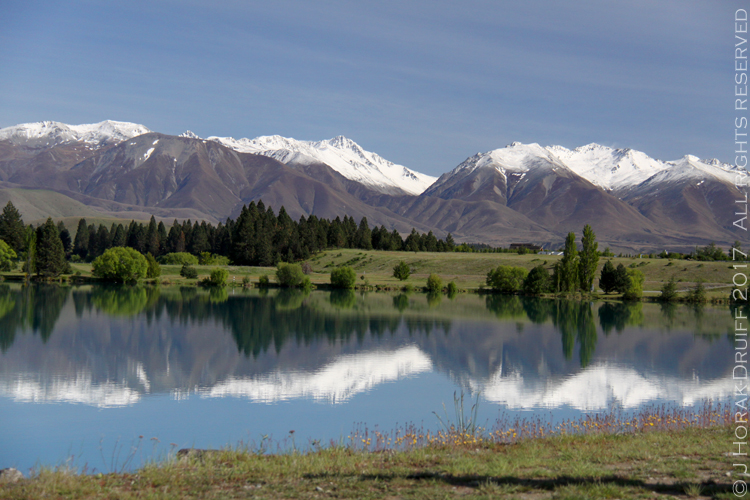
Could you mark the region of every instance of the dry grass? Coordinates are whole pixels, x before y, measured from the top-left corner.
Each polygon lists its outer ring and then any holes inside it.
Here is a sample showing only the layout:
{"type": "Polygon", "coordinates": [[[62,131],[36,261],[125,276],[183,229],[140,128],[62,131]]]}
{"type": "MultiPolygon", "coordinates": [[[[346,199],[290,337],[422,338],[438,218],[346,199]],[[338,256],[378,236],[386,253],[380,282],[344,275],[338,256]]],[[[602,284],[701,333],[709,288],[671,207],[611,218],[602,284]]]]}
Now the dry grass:
{"type": "Polygon", "coordinates": [[[655,408],[621,421],[615,412],[598,418],[593,416],[546,430],[532,422],[517,428],[465,437],[445,432],[436,440],[423,436],[415,441],[403,434],[400,443],[377,441],[355,445],[333,445],[304,452],[295,450],[279,455],[269,455],[245,449],[229,449],[191,459],[171,459],[145,467],[133,473],[82,475],[63,470],[42,470],[32,478],[0,488],[0,499],[81,498],[450,498],[456,497],[541,499],[546,498],[731,498],[732,477],[727,476],[737,459],[723,456],[731,447],[733,433],[727,422],[729,408],[708,406],[696,413],[675,409],[655,408]]]}

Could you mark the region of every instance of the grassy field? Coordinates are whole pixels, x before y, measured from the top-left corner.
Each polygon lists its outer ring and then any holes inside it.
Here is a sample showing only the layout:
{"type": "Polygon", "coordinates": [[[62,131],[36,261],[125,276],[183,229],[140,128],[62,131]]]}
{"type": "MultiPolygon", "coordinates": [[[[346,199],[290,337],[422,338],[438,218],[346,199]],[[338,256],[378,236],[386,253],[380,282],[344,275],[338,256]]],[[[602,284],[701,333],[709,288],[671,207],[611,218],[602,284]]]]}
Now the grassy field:
{"type": "Polygon", "coordinates": [[[404,451],[358,451],[346,446],[334,446],[304,453],[294,452],[278,455],[259,454],[246,450],[225,450],[195,458],[167,460],[146,466],[132,473],[81,475],[64,471],[43,470],[31,478],[0,487],[0,499],[87,498],[348,498],[513,498],[526,499],[733,498],[732,483],[737,477],[728,476],[736,459],[724,455],[730,449],[733,436],[730,427],[715,427],[651,431],[619,435],[596,433],[575,436],[567,435],[530,439],[511,444],[470,443],[459,445],[432,445],[404,451]]]}
{"type": "MultiPolygon", "coordinates": [[[[553,265],[562,257],[545,255],[502,253],[493,254],[471,253],[389,252],[341,249],[322,252],[314,256],[308,261],[312,266],[311,281],[315,284],[328,284],[330,277],[330,271],[336,267],[347,265],[357,272],[359,284],[392,288],[412,287],[418,289],[425,286],[428,276],[434,272],[441,277],[444,285],[453,280],[462,290],[477,290],[484,284],[486,275],[489,270],[500,265],[518,266],[530,269],[541,264],[551,271],[553,265]],[[393,267],[403,259],[412,269],[412,274],[406,281],[400,281],[392,276],[393,267]]],[[[686,292],[700,280],[704,283],[709,298],[727,299],[735,271],[731,262],[703,262],[683,260],[624,258],[611,258],[615,266],[621,264],[641,270],[645,275],[644,296],[658,296],[662,285],[673,276],[677,282],[678,291],[686,292]]],[[[229,283],[240,286],[244,277],[256,284],[261,275],[269,275],[271,282],[275,281],[275,268],[235,266],[226,266],[229,272],[229,283]]],[[[161,282],[165,284],[191,284],[198,280],[186,280],[179,275],[180,266],[162,266],[161,282]]],[[[89,276],[92,268],[89,264],[73,264],[73,269],[89,276]]],[[[208,276],[215,266],[196,266],[200,279],[208,276]]],[[[597,276],[607,259],[600,258],[597,276]]]]}

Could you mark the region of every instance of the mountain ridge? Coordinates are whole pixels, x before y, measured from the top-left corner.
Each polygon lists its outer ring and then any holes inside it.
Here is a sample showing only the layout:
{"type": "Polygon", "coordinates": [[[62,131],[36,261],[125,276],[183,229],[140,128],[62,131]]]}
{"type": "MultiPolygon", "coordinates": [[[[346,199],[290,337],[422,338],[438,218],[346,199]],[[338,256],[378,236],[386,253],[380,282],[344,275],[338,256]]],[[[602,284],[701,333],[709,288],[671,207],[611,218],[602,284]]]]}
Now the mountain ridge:
{"type": "Polygon", "coordinates": [[[555,247],[568,231],[579,231],[583,224],[591,224],[604,244],[630,251],[678,246],[683,249],[712,241],[729,244],[736,239],[747,240],[747,235],[733,227],[734,201],[742,196],[733,182],[746,171],[714,160],[703,160],[689,155],[672,162],[663,162],[633,149],[616,149],[592,143],[572,150],[562,147],[514,142],[505,147],[474,155],[436,179],[388,161],[342,136],[315,142],[272,136],[238,140],[218,137],[201,138],[189,131],[178,136],[156,133],[140,124],[109,121],[73,126],[48,121],[0,129],[0,188],[50,189],[108,213],[153,213],[160,217],[198,217],[214,222],[236,216],[243,205],[260,198],[274,206],[284,205],[291,217],[315,215],[328,218],[347,215],[407,234],[413,226],[421,231],[433,230],[439,237],[451,232],[458,240],[502,244],[527,240],[555,247]],[[403,189],[402,179],[414,181],[403,189]]]}

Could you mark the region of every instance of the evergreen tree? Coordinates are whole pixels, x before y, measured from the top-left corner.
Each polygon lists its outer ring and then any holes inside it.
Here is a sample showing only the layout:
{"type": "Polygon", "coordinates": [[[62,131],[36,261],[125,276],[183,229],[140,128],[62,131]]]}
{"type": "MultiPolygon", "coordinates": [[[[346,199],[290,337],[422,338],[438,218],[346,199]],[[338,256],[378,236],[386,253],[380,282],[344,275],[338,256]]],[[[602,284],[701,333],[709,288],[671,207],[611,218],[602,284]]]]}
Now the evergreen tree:
{"type": "Polygon", "coordinates": [[[177,220],[175,219],[170,229],[166,239],[166,253],[171,253],[178,252],[177,248],[177,244],[181,231],[181,227],[177,220]]]}
{"type": "Polygon", "coordinates": [[[160,244],[157,224],[153,215],[152,215],[148,226],[146,231],[145,240],[145,252],[149,253],[153,256],[159,255],[160,249],[160,244]]]}
{"type": "Polygon", "coordinates": [[[320,219],[316,218],[316,228],[317,236],[316,240],[318,241],[320,251],[328,248],[332,244],[328,238],[328,233],[330,225],[329,221],[326,219],[320,219]]]}
{"type": "Polygon", "coordinates": [[[390,250],[395,251],[400,251],[404,249],[405,245],[403,240],[401,236],[395,228],[391,234],[391,246],[390,250]]]}
{"type": "Polygon", "coordinates": [[[617,273],[615,268],[611,260],[607,260],[607,261],[601,271],[600,275],[599,286],[605,294],[616,291],[617,287],[617,273]]]}
{"type": "Polygon", "coordinates": [[[110,249],[111,239],[109,233],[106,227],[101,223],[96,233],[97,245],[96,244],[97,250],[96,256],[103,254],[109,247],[110,249]]]}
{"type": "Polygon", "coordinates": [[[623,264],[619,264],[616,269],[615,273],[614,288],[616,292],[624,294],[631,287],[631,282],[629,274],[627,268],[623,264]]]}
{"type": "Polygon", "coordinates": [[[590,225],[586,224],[583,229],[582,244],[582,249],[579,255],[580,285],[584,292],[592,291],[593,283],[597,266],[599,261],[598,244],[596,241],[596,236],[590,225]]]}
{"type": "Polygon", "coordinates": [[[404,242],[404,251],[411,251],[416,252],[420,251],[420,244],[419,240],[420,240],[419,236],[415,228],[413,228],[410,234],[404,242]]]}
{"type": "Polygon", "coordinates": [[[216,235],[213,248],[213,253],[224,256],[230,256],[232,244],[231,233],[231,228],[227,225],[219,224],[216,231],[216,235]]]}
{"type": "Polygon", "coordinates": [[[448,233],[448,234],[445,241],[446,247],[446,251],[451,252],[453,252],[455,248],[455,242],[451,233],[448,233]]]}
{"type": "Polygon", "coordinates": [[[198,255],[203,252],[207,252],[211,249],[205,227],[205,221],[203,225],[198,225],[196,221],[193,228],[191,243],[188,250],[191,254],[198,255]]]}
{"type": "Polygon", "coordinates": [[[117,224],[114,234],[110,236],[112,236],[112,240],[111,247],[124,247],[127,241],[126,238],[126,232],[122,224],[117,224]]]}
{"type": "Polygon", "coordinates": [[[91,261],[103,252],[99,250],[98,246],[97,229],[95,225],[92,224],[88,226],[89,240],[88,244],[87,261],[91,261]]]}
{"type": "Polygon", "coordinates": [[[670,302],[676,300],[678,296],[675,279],[673,275],[662,287],[661,294],[659,297],[659,301],[670,302]]]}
{"type": "Polygon", "coordinates": [[[45,277],[53,277],[57,276],[63,272],[66,264],[63,246],[58,230],[51,218],[48,218],[44,225],[37,227],[36,236],[36,269],[37,275],[45,277]]]}
{"type": "Polygon", "coordinates": [[[182,253],[185,252],[186,248],[186,239],[184,231],[180,230],[180,232],[178,236],[174,251],[178,253],[182,253]]]}
{"type": "Polygon", "coordinates": [[[234,226],[234,233],[232,239],[232,249],[230,257],[233,262],[237,265],[250,265],[254,263],[255,253],[254,239],[255,235],[255,231],[254,222],[251,218],[251,212],[244,206],[234,226]]]}
{"type": "Polygon", "coordinates": [[[372,239],[372,234],[366,217],[363,217],[360,222],[360,224],[355,234],[355,247],[361,249],[370,250],[373,248],[372,239]]]}
{"type": "Polygon", "coordinates": [[[357,226],[353,218],[349,216],[345,216],[342,224],[344,232],[346,239],[346,244],[347,248],[355,248],[355,235],[357,230],[357,226]]]}
{"type": "Polygon", "coordinates": [[[157,227],[157,231],[159,246],[159,255],[165,254],[165,246],[167,239],[167,232],[164,223],[160,221],[157,227]]]}
{"type": "Polygon", "coordinates": [[[0,216],[0,239],[4,240],[17,254],[25,249],[26,231],[20,212],[15,207],[9,200],[0,216]]]}
{"type": "Polygon", "coordinates": [[[88,252],[89,234],[88,226],[87,226],[85,218],[79,220],[72,251],[82,259],[85,259],[88,252]]]}
{"type": "Polygon", "coordinates": [[[328,244],[332,246],[337,248],[341,248],[345,247],[347,243],[346,236],[345,231],[344,233],[343,225],[338,215],[330,225],[327,237],[328,244]]]}
{"type": "Polygon", "coordinates": [[[69,232],[62,221],[60,221],[57,226],[60,238],[63,244],[63,247],[66,257],[69,256],[72,250],[72,239],[69,232]]]}
{"type": "Polygon", "coordinates": [[[430,230],[424,239],[424,250],[430,252],[437,252],[438,241],[431,230],[430,230]]]}
{"type": "Polygon", "coordinates": [[[142,224],[131,221],[127,233],[127,241],[126,246],[134,249],[141,254],[144,253],[146,231],[142,224]]]}

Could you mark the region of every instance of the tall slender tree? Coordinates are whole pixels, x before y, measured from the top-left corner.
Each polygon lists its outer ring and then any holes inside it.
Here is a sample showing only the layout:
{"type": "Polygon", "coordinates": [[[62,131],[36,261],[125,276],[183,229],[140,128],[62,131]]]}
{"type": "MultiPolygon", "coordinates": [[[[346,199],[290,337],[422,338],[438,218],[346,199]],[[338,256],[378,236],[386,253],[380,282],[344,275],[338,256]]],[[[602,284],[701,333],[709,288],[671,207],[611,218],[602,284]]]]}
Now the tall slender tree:
{"type": "Polygon", "coordinates": [[[583,229],[582,244],[582,249],[579,255],[580,267],[580,284],[582,289],[586,292],[592,291],[595,275],[599,260],[598,245],[596,241],[596,236],[590,225],[586,224],[583,229]]]}
{"type": "Polygon", "coordinates": [[[563,256],[559,263],[560,283],[560,291],[565,292],[574,292],[578,289],[579,283],[579,265],[578,252],[576,246],[574,233],[570,232],[566,239],[563,256]]]}

